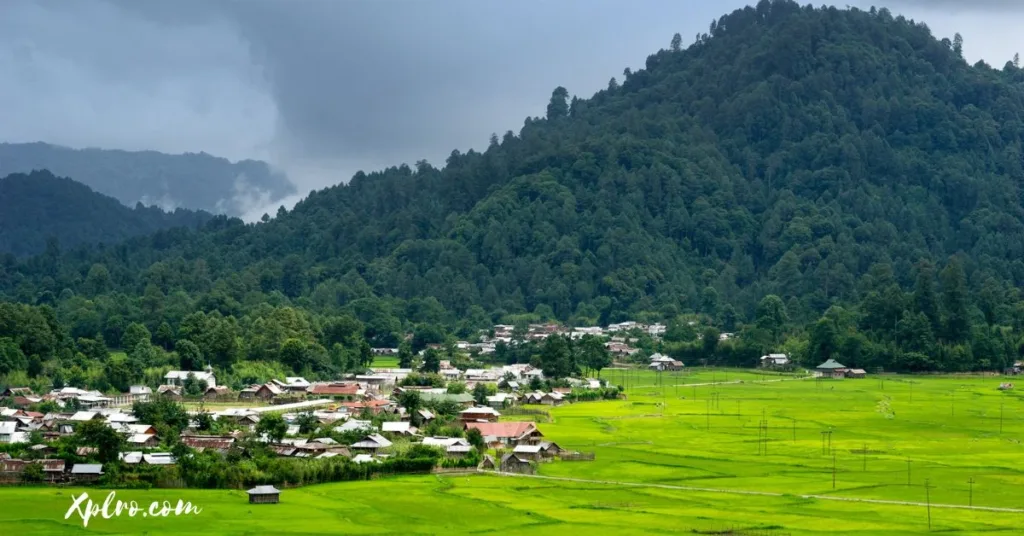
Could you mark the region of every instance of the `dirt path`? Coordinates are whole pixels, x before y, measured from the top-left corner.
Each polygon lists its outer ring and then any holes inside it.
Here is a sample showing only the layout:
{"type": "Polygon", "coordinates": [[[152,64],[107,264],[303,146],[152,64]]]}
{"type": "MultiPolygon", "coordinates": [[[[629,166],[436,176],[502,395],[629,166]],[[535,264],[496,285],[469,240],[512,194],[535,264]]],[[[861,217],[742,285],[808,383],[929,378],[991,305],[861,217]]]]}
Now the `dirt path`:
{"type": "MultiPolygon", "coordinates": [[[[826,495],[812,495],[788,494],[773,492],[713,488],[707,488],[661,484],[609,481],[535,475],[529,475],[514,473],[496,472],[499,476],[530,478],[629,487],[644,487],[686,491],[727,494],[779,497],[791,496],[806,499],[812,499],[864,503],[889,505],[926,507],[927,503],[921,502],[842,497],[826,495]]],[[[1000,507],[974,506],[931,503],[931,508],[957,509],[1009,513],[1024,513],[1024,509],[1000,507]]]]}
{"type": "Polygon", "coordinates": [[[767,380],[740,380],[697,383],[673,384],[660,385],[656,384],[646,384],[632,387],[636,389],[668,387],[694,387],[719,385],[742,384],[756,384],[771,383],[787,381],[800,381],[814,378],[809,376],[808,377],[786,378],[767,380]]]}

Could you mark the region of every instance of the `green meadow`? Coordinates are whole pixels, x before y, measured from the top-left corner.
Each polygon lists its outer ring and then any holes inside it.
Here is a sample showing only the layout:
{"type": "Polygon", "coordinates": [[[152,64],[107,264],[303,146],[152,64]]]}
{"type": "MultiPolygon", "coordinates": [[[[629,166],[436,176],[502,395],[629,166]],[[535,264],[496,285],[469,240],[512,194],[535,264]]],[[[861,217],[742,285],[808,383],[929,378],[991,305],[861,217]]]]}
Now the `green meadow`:
{"type": "Polygon", "coordinates": [[[565,448],[596,453],[596,461],[542,463],[538,478],[488,475],[432,475],[332,484],[285,490],[280,505],[249,505],[242,491],[192,490],[119,490],[117,498],[147,504],[155,500],[188,500],[204,509],[199,515],[163,518],[92,519],[86,529],[78,518],[62,519],[74,495],[86,491],[99,503],[107,492],[93,489],[0,488],[0,525],[14,534],[328,534],[451,533],[556,534],[579,530],[597,534],[919,534],[929,532],[929,502],[932,531],[960,534],[1019,533],[1024,523],[1024,513],[948,507],[966,505],[1024,510],[1021,470],[1024,401],[1016,391],[998,391],[999,377],[895,377],[821,381],[757,375],[748,371],[705,370],[684,374],[606,370],[603,375],[611,381],[630,385],[627,400],[580,403],[550,408],[552,419],[540,425],[546,437],[565,448]]]}

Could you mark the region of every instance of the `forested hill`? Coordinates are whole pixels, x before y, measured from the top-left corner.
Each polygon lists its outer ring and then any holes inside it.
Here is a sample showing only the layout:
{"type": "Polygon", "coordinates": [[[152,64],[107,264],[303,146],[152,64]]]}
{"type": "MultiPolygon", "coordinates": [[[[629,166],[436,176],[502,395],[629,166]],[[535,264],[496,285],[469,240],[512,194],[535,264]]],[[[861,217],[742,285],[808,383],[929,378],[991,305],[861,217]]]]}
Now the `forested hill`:
{"type": "Polygon", "coordinates": [[[118,150],[88,149],[79,150],[42,143],[9,144],[0,142],[0,176],[46,169],[59,176],[71,177],[99,192],[116,198],[130,208],[139,202],[170,210],[181,208],[238,216],[258,205],[265,205],[294,193],[294,188],[283,174],[273,172],[265,162],[248,160],[235,163],[205,153],[173,155],[150,151],[131,152],[118,150]]]}
{"type": "Polygon", "coordinates": [[[213,216],[208,213],[180,209],[169,213],[154,207],[145,207],[139,204],[133,210],[121,205],[117,200],[95,192],[88,187],[66,178],[57,178],[46,170],[29,174],[14,174],[0,179],[0,251],[20,255],[38,254],[43,252],[51,238],[56,238],[57,244],[71,248],[85,244],[115,244],[128,238],[174,227],[196,227],[208,221],[213,216]]]}
{"type": "MultiPolygon", "coordinates": [[[[741,360],[782,345],[809,361],[841,351],[848,365],[883,365],[901,369],[996,367],[1016,354],[1024,312],[1017,289],[1024,281],[1024,212],[1021,208],[1024,74],[1014,61],[999,68],[964,62],[960,37],[938,40],[926,26],[880,10],[815,9],[784,0],[767,1],[719,18],[688,47],[677,35],[638,72],[626,72],[589,99],[573,98],[563,87],[554,90],[545,118],[528,118],[520,132],[494,136],[485,152],[452,153],[441,170],[425,162],[355,176],[349,183],[319,191],[272,221],[249,226],[219,218],[199,232],[163,232],[90,255],[52,256],[7,265],[1,291],[18,300],[96,291],[87,275],[102,268],[104,293],[121,293],[114,312],[100,299],[88,302],[91,318],[135,318],[154,329],[165,319],[173,330],[191,308],[239,319],[239,330],[268,318],[268,308],[292,306],[320,315],[350,313],[361,321],[372,344],[389,345],[415,323],[444,324],[464,334],[493,322],[551,318],[582,324],[698,313],[720,330],[743,330],[741,360]]],[[[85,307],[80,299],[63,307],[85,307]]]]}

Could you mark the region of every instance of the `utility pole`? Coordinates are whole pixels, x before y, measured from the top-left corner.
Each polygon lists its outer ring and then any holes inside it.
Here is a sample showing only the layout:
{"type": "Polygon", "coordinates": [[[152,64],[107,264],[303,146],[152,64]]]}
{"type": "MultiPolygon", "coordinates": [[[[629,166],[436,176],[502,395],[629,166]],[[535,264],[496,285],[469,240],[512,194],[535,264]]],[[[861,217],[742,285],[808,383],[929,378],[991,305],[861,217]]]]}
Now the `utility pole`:
{"type": "Polygon", "coordinates": [[[928,528],[931,532],[932,524],[931,526],[930,503],[930,479],[925,479],[926,500],[928,521],[928,528]]]}
{"type": "MultiPolygon", "coordinates": [[[[999,433],[1002,434],[1003,430],[1003,420],[1004,410],[1005,394],[1000,395],[1000,414],[999,429],[999,433]]],[[[1005,393],[1005,391],[1002,392],[1005,393]]]]}
{"type": "Polygon", "coordinates": [[[973,506],[973,486],[975,482],[974,478],[972,477],[971,477],[968,482],[970,487],[969,488],[969,506],[973,506]]]}
{"type": "Polygon", "coordinates": [[[832,478],[832,488],[835,489],[836,487],[836,457],[835,453],[833,453],[833,457],[832,478]]]}
{"type": "Polygon", "coordinates": [[[768,434],[769,432],[768,423],[767,419],[765,419],[764,424],[765,429],[764,436],[764,443],[765,441],[764,450],[764,454],[767,455],[767,451],[769,438],[768,434]]]}

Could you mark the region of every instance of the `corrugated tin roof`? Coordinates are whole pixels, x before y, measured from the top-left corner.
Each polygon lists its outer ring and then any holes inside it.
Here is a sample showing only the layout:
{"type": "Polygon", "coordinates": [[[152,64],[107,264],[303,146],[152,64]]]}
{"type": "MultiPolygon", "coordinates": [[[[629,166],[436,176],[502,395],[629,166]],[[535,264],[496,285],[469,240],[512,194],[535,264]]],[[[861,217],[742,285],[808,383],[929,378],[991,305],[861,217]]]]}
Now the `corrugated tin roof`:
{"type": "Polygon", "coordinates": [[[100,464],[76,464],[72,467],[71,474],[103,474],[102,465],[100,464]]]}
{"type": "Polygon", "coordinates": [[[261,486],[257,486],[247,491],[248,494],[252,495],[275,494],[279,494],[281,490],[279,490],[273,486],[267,485],[263,485],[261,486]]]}

